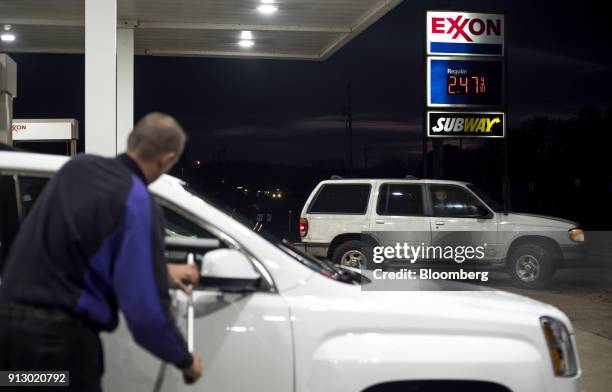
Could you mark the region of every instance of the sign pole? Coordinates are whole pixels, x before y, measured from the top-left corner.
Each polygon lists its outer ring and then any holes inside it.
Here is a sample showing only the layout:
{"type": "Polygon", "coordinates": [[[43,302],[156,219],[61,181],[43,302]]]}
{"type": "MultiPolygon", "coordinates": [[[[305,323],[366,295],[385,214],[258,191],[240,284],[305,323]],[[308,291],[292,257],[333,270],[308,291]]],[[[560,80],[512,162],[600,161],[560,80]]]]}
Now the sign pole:
{"type": "MultiPolygon", "coordinates": [[[[428,161],[427,156],[428,140],[427,133],[428,135],[427,110],[427,95],[425,92],[423,102],[424,100],[423,109],[423,121],[422,144],[422,177],[427,179],[428,175],[428,161]]],[[[427,66],[424,69],[425,74],[423,80],[424,91],[426,92],[428,88],[427,77],[427,66]]],[[[426,39],[423,46],[423,58],[427,60],[427,39],[426,39]]],[[[424,15],[425,29],[427,35],[427,11],[425,10],[424,15]]]]}
{"type": "MultiPolygon", "coordinates": [[[[503,143],[504,155],[503,175],[502,192],[502,201],[505,212],[508,213],[510,208],[510,189],[509,166],[509,134],[506,132],[503,143]]],[[[508,58],[507,51],[507,46],[504,49],[504,77],[507,77],[508,64],[507,59],[508,58]]],[[[506,85],[504,89],[505,98],[504,103],[507,109],[508,95],[508,86],[506,85]]],[[[504,20],[504,36],[506,33],[507,27],[506,20],[504,20]]]]}

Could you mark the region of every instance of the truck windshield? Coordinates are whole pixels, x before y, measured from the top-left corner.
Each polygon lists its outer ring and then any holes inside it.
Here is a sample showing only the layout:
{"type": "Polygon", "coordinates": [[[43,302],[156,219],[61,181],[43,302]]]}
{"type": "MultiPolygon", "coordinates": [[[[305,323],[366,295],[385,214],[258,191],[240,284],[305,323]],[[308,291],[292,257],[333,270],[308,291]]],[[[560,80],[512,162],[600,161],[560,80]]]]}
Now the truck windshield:
{"type": "MultiPolygon", "coordinates": [[[[345,283],[354,284],[367,283],[365,278],[360,274],[338,266],[329,261],[316,258],[298,249],[285,239],[284,239],[279,242],[273,243],[287,254],[312,270],[332,279],[345,283]]],[[[265,235],[263,237],[267,239],[265,235]]]]}
{"type": "MultiPolygon", "coordinates": [[[[358,284],[362,283],[362,279],[366,279],[360,274],[338,266],[326,260],[318,259],[305,253],[298,249],[285,239],[280,240],[277,237],[263,229],[258,229],[257,233],[269,242],[297,261],[314,271],[331,279],[348,284],[358,284]]],[[[224,212],[238,222],[252,230],[256,227],[256,223],[249,219],[238,213],[236,209],[201,193],[187,185],[183,185],[184,189],[195,196],[224,212]]]]}
{"type": "Polygon", "coordinates": [[[467,187],[481,199],[492,209],[496,212],[501,212],[505,211],[504,207],[502,205],[492,198],[486,193],[474,185],[472,184],[467,184],[467,187]]]}

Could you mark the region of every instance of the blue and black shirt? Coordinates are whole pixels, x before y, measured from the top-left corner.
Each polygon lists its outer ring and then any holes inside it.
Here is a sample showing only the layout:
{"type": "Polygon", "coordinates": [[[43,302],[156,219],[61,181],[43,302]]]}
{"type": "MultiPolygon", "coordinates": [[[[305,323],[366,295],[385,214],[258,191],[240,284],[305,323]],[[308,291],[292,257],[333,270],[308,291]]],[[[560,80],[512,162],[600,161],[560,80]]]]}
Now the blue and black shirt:
{"type": "Polygon", "coordinates": [[[148,191],[143,173],[127,154],[111,159],[90,155],[80,155],[69,161],[49,182],[22,225],[8,256],[0,287],[0,302],[59,308],[81,318],[98,329],[110,331],[116,328],[118,308],[122,311],[135,340],[154,355],[181,368],[191,367],[192,358],[170,312],[169,284],[164,254],[163,222],[160,210],[148,191]]]}

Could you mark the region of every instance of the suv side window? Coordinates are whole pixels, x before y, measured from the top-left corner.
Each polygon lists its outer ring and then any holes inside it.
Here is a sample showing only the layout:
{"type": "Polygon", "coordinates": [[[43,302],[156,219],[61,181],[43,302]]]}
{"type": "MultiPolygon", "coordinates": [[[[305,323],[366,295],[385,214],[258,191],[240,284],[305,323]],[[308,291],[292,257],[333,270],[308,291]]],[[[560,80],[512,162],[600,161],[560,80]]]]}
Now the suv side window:
{"type": "Polygon", "coordinates": [[[486,207],[468,191],[458,186],[448,185],[429,185],[433,215],[437,217],[462,217],[467,218],[480,217],[479,211],[486,207]]]}
{"type": "Polygon", "coordinates": [[[315,197],[307,213],[318,214],[366,214],[371,188],[371,184],[324,184],[315,197]]]}
{"type": "Polygon", "coordinates": [[[14,179],[12,175],[2,175],[0,178],[0,274],[2,272],[7,255],[19,227],[19,215],[17,205],[17,199],[14,179]]]}
{"type": "Polygon", "coordinates": [[[422,186],[414,184],[396,184],[386,183],[381,185],[377,205],[377,215],[404,216],[423,216],[424,214],[422,186]]]}

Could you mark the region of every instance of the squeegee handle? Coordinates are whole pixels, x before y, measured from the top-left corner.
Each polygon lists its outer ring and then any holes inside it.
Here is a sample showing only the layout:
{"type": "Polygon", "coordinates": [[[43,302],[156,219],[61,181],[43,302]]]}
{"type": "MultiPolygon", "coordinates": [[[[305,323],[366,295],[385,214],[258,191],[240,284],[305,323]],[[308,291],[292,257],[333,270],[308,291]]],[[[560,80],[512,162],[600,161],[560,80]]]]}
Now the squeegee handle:
{"type": "MultiPolygon", "coordinates": [[[[194,313],[193,292],[191,284],[189,287],[188,301],[187,316],[187,344],[189,352],[194,352],[194,313]]],[[[195,259],[194,254],[190,252],[187,256],[187,264],[195,264],[195,259]]]]}

